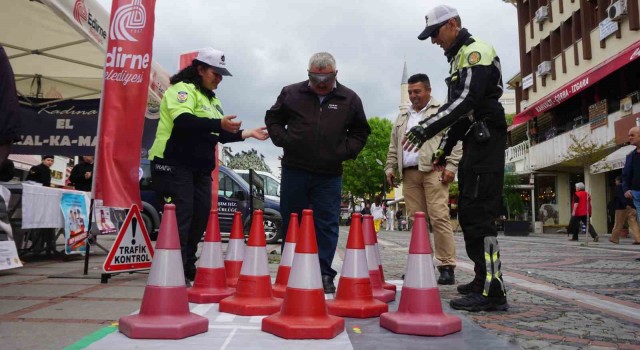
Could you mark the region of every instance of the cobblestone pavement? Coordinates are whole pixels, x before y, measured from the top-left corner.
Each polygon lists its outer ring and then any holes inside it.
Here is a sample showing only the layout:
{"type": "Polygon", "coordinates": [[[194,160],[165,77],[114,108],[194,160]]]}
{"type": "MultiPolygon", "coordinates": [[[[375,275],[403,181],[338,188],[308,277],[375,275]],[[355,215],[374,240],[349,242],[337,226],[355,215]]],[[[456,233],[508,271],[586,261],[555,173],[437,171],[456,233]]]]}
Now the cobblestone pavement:
{"type": "MultiPolygon", "coordinates": [[[[507,312],[462,313],[484,328],[526,349],[640,349],[640,261],[634,260],[640,257],[640,246],[632,245],[630,239],[623,240],[620,245],[614,245],[602,236],[599,243],[589,241],[569,242],[566,235],[546,234],[523,237],[511,237],[499,236],[502,265],[507,285],[510,308],[507,312]]],[[[382,231],[378,236],[386,279],[399,279],[404,272],[410,238],[410,232],[392,232],[382,231]]],[[[458,265],[456,271],[456,283],[467,283],[472,279],[473,264],[467,259],[462,234],[458,232],[455,237],[457,249],[458,265]]],[[[447,301],[458,296],[455,286],[440,286],[441,297],[447,301]]],[[[340,247],[345,247],[348,228],[342,228],[340,247]]]]}

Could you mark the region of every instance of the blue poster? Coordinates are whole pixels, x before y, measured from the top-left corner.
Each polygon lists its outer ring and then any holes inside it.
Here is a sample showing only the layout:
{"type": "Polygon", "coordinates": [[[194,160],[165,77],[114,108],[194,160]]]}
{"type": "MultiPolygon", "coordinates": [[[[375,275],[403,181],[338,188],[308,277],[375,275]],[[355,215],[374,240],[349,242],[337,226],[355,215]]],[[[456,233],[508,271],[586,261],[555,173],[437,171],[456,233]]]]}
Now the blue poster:
{"type": "Polygon", "coordinates": [[[65,223],[65,254],[83,254],[86,250],[86,241],[88,234],[86,225],[88,225],[88,213],[84,195],[79,193],[63,193],[61,199],[61,207],[65,223]]]}

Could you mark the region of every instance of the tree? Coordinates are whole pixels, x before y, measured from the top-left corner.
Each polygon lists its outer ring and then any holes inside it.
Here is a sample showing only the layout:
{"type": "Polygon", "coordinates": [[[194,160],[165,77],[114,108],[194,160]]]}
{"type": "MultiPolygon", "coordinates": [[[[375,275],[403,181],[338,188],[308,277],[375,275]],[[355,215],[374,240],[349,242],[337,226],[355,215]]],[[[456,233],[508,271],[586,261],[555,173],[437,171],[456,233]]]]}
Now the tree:
{"type": "Polygon", "coordinates": [[[505,116],[505,120],[507,124],[507,126],[511,126],[513,124],[514,116],[515,118],[515,113],[510,113],[512,114],[506,114],[505,116]]]}
{"type": "Polygon", "coordinates": [[[269,167],[265,162],[265,157],[256,150],[252,148],[248,151],[243,151],[230,156],[226,166],[232,169],[251,169],[259,171],[265,171],[271,173],[271,169],[269,167]]]}
{"type": "Polygon", "coordinates": [[[386,180],[384,172],[384,165],[386,162],[391,130],[393,125],[390,120],[378,117],[373,117],[368,120],[371,129],[371,133],[368,138],[366,145],[355,160],[350,160],[343,163],[344,168],[343,175],[343,198],[350,198],[352,203],[354,197],[367,198],[372,198],[377,194],[381,193],[383,188],[383,184],[386,180]],[[378,164],[377,159],[383,164],[378,164]]]}

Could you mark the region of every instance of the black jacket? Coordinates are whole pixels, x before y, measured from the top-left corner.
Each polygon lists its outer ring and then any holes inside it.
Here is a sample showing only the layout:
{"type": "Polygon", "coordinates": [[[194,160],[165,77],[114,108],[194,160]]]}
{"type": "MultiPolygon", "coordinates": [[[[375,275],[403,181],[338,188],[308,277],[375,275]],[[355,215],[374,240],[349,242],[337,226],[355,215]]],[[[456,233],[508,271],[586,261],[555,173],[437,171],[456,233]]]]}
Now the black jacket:
{"type": "Polygon", "coordinates": [[[92,184],[93,168],[93,164],[86,163],[82,162],[74,166],[71,173],[69,181],[73,183],[76,190],[84,191],[89,192],[91,191],[92,184]],[[91,172],[92,176],[87,179],[85,177],[85,172],[91,172]]]}
{"type": "Polygon", "coordinates": [[[30,169],[26,180],[38,182],[46,186],[51,186],[51,172],[50,168],[43,164],[38,165],[34,166],[30,169]]]}
{"type": "Polygon", "coordinates": [[[355,159],[364,146],[371,131],[364,112],[361,100],[355,92],[338,83],[335,89],[320,103],[318,96],[310,89],[308,81],[303,81],[283,88],[274,105],[266,113],[265,121],[270,137],[275,145],[283,148],[284,154],[282,161],[282,165],[306,170],[315,173],[334,175],[342,175],[342,162],[349,159],[355,159]]]}

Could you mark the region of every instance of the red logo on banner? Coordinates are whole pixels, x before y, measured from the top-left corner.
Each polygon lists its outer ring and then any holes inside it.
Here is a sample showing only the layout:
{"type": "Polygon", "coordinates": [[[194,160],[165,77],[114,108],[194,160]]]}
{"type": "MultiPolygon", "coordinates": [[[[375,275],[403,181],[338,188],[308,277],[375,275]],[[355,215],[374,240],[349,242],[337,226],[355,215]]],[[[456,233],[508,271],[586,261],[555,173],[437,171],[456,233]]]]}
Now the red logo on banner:
{"type": "Polygon", "coordinates": [[[155,0],[113,0],[104,75],[104,87],[100,117],[98,154],[95,176],[95,198],[103,200],[104,206],[126,208],[134,204],[141,205],[138,177],[144,119],[147,103],[150,70],[151,66],[155,0]]]}
{"type": "Polygon", "coordinates": [[[87,20],[87,10],[84,3],[84,0],[76,0],[74,7],[73,15],[76,20],[77,21],[82,24],[83,22],[87,20]]]}

